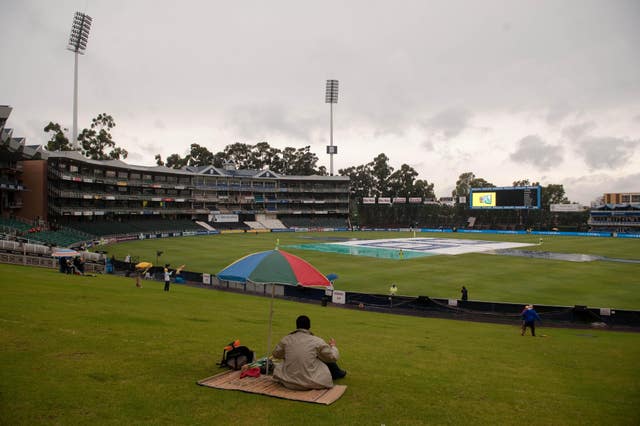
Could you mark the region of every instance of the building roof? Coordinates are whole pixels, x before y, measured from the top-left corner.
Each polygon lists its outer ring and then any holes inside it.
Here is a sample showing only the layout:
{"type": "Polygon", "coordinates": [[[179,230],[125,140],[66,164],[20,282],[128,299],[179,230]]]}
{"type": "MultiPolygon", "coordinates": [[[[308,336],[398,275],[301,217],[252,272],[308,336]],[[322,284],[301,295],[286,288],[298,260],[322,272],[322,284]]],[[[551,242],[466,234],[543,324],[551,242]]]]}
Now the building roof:
{"type": "Polygon", "coordinates": [[[594,211],[598,211],[619,210],[640,210],[640,203],[633,203],[631,204],[606,204],[595,207],[590,210],[594,211]]]}
{"type": "Polygon", "coordinates": [[[44,151],[43,156],[45,158],[64,158],[74,160],[83,163],[98,165],[122,169],[140,171],[186,175],[192,175],[192,173],[178,169],[174,169],[163,166],[141,166],[128,164],[121,160],[93,160],[85,157],[78,151],[56,151],[54,152],[44,151]]]}

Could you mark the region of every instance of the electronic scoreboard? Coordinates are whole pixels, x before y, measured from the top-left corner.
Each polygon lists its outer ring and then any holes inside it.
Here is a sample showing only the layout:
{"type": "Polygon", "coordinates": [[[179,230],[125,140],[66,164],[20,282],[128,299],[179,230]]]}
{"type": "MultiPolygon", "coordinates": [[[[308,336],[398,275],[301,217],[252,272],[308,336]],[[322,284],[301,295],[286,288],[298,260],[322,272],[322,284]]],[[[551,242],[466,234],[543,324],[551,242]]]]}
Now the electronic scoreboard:
{"type": "Polygon", "coordinates": [[[522,187],[503,187],[481,188],[471,188],[469,197],[471,209],[540,209],[541,203],[541,186],[524,186],[522,187]]]}

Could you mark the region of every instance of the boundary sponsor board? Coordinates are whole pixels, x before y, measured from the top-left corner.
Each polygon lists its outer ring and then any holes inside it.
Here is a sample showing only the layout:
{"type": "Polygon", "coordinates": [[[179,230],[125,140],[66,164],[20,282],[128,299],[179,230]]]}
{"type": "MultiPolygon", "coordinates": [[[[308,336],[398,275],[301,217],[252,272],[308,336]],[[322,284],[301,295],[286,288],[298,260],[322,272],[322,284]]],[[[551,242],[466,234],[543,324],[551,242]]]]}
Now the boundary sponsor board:
{"type": "Polygon", "coordinates": [[[586,210],[586,208],[579,204],[550,204],[550,211],[553,212],[581,212],[585,210],[586,210]]]}
{"type": "Polygon", "coordinates": [[[345,304],[346,302],[346,292],[344,291],[334,290],[332,296],[332,303],[339,304],[345,304]]]}
{"type": "Polygon", "coordinates": [[[235,223],[239,222],[239,216],[236,214],[215,214],[217,215],[213,215],[213,222],[224,223],[235,223]]]}

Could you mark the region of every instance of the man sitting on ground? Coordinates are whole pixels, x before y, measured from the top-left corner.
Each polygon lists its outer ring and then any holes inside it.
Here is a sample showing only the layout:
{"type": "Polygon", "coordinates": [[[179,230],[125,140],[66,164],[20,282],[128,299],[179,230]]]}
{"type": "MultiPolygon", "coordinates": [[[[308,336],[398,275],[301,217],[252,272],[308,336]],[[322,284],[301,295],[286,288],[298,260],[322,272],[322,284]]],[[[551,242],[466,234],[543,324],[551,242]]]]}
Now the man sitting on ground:
{"type": "Polygon", "coordinates": [[[283,359],[282,363],[276,364],[273,376],[275,380],[281,383],[287,388],[294,390],[323,389],[333,387],[333,379],[343,378],[347,372],[340,369],[336,362],[339,356],[339,351],[333,338],[327,343],[322,339],[313,335],[310,330],[310,319],[304,315],[298,317],[296,321],[296,330],[286,336],[278,343],[273,352],[275,358],[283,359]]]}

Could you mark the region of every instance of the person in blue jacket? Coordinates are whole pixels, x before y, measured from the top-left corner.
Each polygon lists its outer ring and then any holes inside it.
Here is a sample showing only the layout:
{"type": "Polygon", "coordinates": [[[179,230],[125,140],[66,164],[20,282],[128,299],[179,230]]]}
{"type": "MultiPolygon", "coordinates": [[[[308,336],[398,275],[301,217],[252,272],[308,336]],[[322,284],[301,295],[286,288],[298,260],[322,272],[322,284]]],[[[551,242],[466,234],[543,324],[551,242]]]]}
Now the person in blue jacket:
{"type": "Polygon", "coordinates": [[[535,322],[537,319],[541,324],[541,320],[539,316],[532,305],[527,305],[521,313],[522,321],[523,319],[521,334],[523,337],[525,334],[528,326],[531,330],[531,335],[535,337],[535,322]]]}

